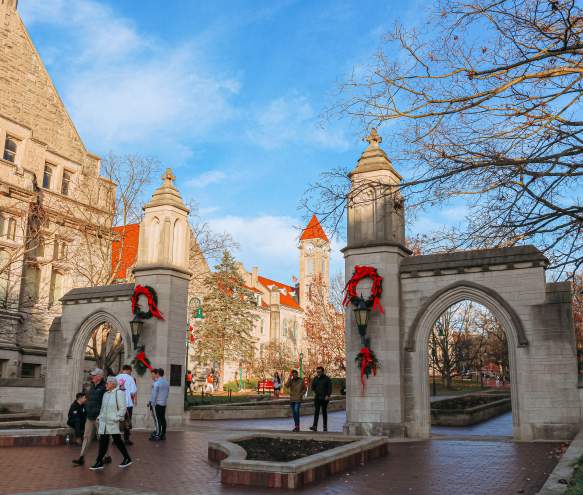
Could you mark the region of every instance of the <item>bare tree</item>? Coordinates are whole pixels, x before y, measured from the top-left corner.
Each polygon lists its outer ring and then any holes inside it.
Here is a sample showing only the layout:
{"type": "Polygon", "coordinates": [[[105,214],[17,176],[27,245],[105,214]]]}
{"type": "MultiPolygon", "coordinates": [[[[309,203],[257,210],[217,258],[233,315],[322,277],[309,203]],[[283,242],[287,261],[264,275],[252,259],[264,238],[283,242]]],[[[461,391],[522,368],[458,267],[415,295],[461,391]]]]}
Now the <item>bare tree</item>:
{"type": "Polygon", "coordinates": [[[250,370],[253,375],[259,379],[264,380],[272,377],[277,370],[283,381],[288,371],[297,364],[293,357],[289,345],[280,341],[270,341],[261,349],[259,353],[256,353],[250,364],[250,370]]]}
{"type": "MultiPolygon", "coordinates": [[[[420,31],[399,26],[386,38],[386,46],[378,53],[375,66],[361,77],[354,77],[343,86],[343,99],[330,111],[361,120],[367,127],[397,121],[390,129],[397,145],[391,153],[399,167],[411,177],[400,185],[410,207],[427,206],[461,196],[467,200],[469,212],[465,228],[431,238],[436,245],[449,248],[507,246],[526,241],[536,244],[549,256],[558,277],[574,271],[583,264],[582,228],[583,224],[582,186],[583,114],[583,9],[575,0],[477,0],[470,2],[447,0],[435,4],[438,11],[420,31]]],[[[307,191],[304,204],[333,226],[338,226],[343,214],[349,185],[347,170],[339,169],[328,173],[307,191]]]]}

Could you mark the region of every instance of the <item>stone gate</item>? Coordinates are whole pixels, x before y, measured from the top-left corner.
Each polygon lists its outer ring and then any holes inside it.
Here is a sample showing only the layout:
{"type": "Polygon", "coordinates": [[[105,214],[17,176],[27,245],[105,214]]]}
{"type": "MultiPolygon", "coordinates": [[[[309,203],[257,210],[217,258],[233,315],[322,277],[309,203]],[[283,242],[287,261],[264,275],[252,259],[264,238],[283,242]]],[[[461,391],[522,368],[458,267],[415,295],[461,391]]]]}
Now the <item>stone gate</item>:
{"type": "Polygon", "coordinates": [[[405,245],[405,219],[403,202],[398,189],[401,179],[380,146],[381,139],[374,130],[367,139],[369,144],[351,175],[352,186],[349,198],[348,219],[348,245],[344,249],[346,276],[349,280],[355,265],[372,265],[384,277],[381,303],[386,313],[372,313],[367,333],[381,366],[376,377],[371,377],[362,390],[359,371],[353,364],[361,345],[352,311],[347,311],[347,420],[345,431],[350,433],[425,438],[430,434],[430,406],[428,372],[428,339],[435,321],[450,306],[463,300],[472,300],[488,308],[502,326],[507,338],[509,356],[514,437],[519,440],[570,439],[578,431],[581,417],[578,389],[576,350],[571,308],[571,291],[569,283],[547,283],[544,275],[549,261],[534,246],[527,246],[459,252],[441,255],[413,256],[405,245]]]}

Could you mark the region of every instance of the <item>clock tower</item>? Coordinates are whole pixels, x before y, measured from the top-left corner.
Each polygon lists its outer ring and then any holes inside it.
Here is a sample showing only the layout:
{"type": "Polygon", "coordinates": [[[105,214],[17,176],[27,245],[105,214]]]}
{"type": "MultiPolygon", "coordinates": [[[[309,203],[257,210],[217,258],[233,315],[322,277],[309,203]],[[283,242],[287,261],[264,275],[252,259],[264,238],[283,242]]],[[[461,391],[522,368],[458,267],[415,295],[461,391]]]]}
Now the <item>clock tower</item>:
{"type": "Polygon", "coordinates": [[[314,280],[321,279],[327,292],[328,291],[330,282],[329,268],[330,248],[330,242],[316,216],[314,214],[300,237],[299,247],[300,251],[300,289],[299,294],[301,307],[305,307],[307,303],[310,285],[314,280]]]}

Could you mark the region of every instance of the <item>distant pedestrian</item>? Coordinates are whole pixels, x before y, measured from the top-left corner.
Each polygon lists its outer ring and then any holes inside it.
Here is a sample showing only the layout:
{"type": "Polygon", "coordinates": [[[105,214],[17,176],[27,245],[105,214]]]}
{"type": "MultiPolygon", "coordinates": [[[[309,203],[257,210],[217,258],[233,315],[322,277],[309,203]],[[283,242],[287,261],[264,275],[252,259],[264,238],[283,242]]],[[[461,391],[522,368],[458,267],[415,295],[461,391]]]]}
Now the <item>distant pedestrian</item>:
{"type": "Polygon", "coordinates": [[[118,381],[118,386],[120,390],[124,391],[126,399],[126,415],[125,428],[123,432],[124,436],[124,441],[126,445],[133,445],[133,442],[131,442],[130,437],[132,426],[132,418],[134,405],[137,405],[137,387],[134,379],[132,375],[132,367],[126,364],[122,368],[122,373],[121,373],[115,377],[118,381]]]}
{"type": "Polygon", "coordinates": [[[300,412],[301,402],[303,395],[306,390],[305,381],[299,378],[298,371],[294,369],[291,371],[285,386],[289,390],[290,400],[290,405],[292,412],[294,423],[294,427],[292,431],[296,432],[300,431],[300,412]]]}
{"type": "Polygon", "coordinates": [[[185,376],[185,385],[186,393],[192,393],[191,386],[192,388],[193,376],[190,370],[187,370],[187,372],[185,376]]]}
{"type": "Polygon", "coordinates": [[[214,390],[213,384],[214,380],[214,377],[212,373],[209,373],[206,378],[205,389],[205,393],[213,394],[214,390]]]}
{"type": "Polygon", "coordinates": [[[320,409],[322,410],[323,426],[323,431],[327,432],[327,408],[332,392],[332,381],[324,372],[324,368],[320,366],[316,368],[316,377],[312,380],[311,389],[314,393],[314,418],[313,425],[309,430],[317,431],[320,409]]]}
{"type": "Polygon", "coordinates": [[[156,429],[149,438],[153,441],[165,440],[166,434],[166,409],[169,391],[169,384],[164,377],[164,369],[161,368],[152,370],[153,385],[149,404],[154,416],[156,425],[156,429]]]}
{"type": "Polygon", "coordinates": [[[279,399],[281,390],[282,385],[282,381],[278,372],[275,372],[273,379],[274,397],[279,399]]]}
{"type": "Polygon", "coordinates": [[[85,405],[87,401],[87,397],[85,393],[81,392],[76,394],[76,400],[71,404],[68,415],[67,425],[73,429],[75,433],[75,443],[82,444],[82,442],[87,416],[85,405]]]}
{"type": "MultiPolygon", "coordinates": [[[[79,458],[72,461],[75,465],[84,465],[84,456],[96,433],[96,420],[100,413],[103,396],[106,392],[106,388],[103,377],[104,374],[102,369],[96,368],[90,374],[90,379],[92,383],[87,394],[87,401],[85,405],[87,416],[83,438],[83,441],[79,458]]],[[[111,458],[105,457],[104,462],[109,462],[111,458]]]]}
{"type": "Polygon", "coordinates": [[[96,461],[90,468],[92,470],[102,470],[104,467],[104,459],[108,449],[110,436],[113,438],[113,442],[123,457],[122,461],[119,465],[120,468],[124,468],[132,464],[132,461],[124,443],[121,438],[120,421],[124,420],[126,412],[126,396],[125,391],[118,389],[118,381],[115,377],[111,376],[107,378],[106,387],[107,390],[103,397],[101,409],[98,419],[99,447],[98,455],[96,461]]]}

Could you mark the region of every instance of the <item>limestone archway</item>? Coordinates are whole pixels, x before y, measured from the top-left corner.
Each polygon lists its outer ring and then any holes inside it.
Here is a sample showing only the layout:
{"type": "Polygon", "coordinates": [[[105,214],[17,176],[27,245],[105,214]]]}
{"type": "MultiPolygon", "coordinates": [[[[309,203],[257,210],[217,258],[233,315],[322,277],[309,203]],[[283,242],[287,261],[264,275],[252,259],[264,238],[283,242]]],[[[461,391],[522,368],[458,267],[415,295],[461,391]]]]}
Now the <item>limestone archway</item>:
{"type": "Polygon", "coordinates": [[[405,351],[410,353],[411,367],[410,395],[416,403],[408,412],[410,421],[407,428],[410,433],[415,432],[415,436],[425,437],[429,436],[431,426],[430,417],[430,392],[427,377],[429,368],[427,346],[432,327],[443,312],[452,306],[465,300],[470,300],[487,308],[496,318],[506,334],[510,367],[513,431],[516,437],[520,430],[521,407],[518,390],[519,384],[520,363],[517,357],[517,349],[528,344],[520,319],[500,295],[491,289],[468,281],[460,281],[434,293],[419,310],[408,332],[405,351]]]}
{"type": "Polygon", "coordinates": [[[81,390],[82,386],[83,367],[85,359],[85,352],[89,339],[96,328],[103,324],[109,324],[113,330],[120,333],[122,340],[122,360],[124,363],[128,362],[131,352],[131,331],[114,315],[104,310],[98,310],[88,316],[79,326],[69,346],[66,359],[71,360],[70,390],[75,391],[81,390]]]}

